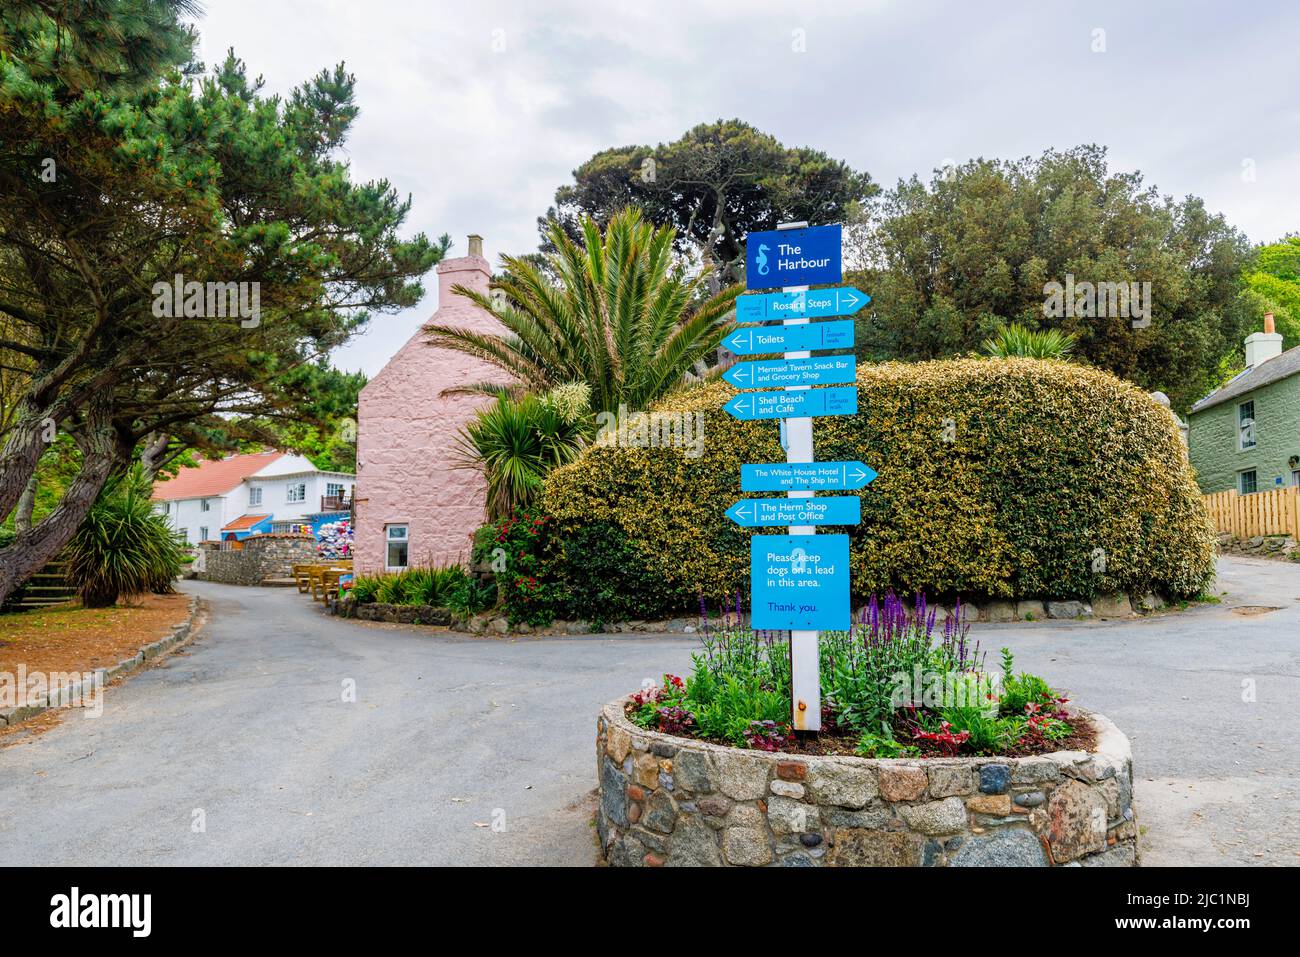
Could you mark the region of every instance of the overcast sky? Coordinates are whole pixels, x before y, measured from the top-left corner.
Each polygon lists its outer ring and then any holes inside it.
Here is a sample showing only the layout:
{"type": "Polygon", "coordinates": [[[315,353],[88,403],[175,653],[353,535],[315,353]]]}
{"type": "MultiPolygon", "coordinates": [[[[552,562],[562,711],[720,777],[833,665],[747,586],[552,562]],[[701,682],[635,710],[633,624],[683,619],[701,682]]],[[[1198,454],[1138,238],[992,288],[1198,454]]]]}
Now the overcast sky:
{"type": "MultiPolygon", "coordinates": [[[[1092,141],[1109,147],[1112,170],[1139,170],[1166,195],[1197,194],[1257,243],[1300,229],[1300,57],[1300,4],[1285,2],[1008,2],[1001,0],[810,2],[634,0],[473,0],[205,0],[202,55],[211,63],[232,46],[271,91],[284,92],[321,69],[343,60],[357,77],[360,115],[347,146],[356,179],[386,178],[414,199],[409,230],[453,236],[452,257],[466,254],[465,234],[482,233],[489,258],[536,248],[536,220],[575,167],[604,147],[671,141],[697,123],[738,116],[790,145],[820,148],[883,184],[977,156],[1015,158],[1092,141]]],[[[335,356],[337,366],[375,373],[436,307],[436,276],[429,274],[426,301],[401,316],[377,316],[369,332],[335,356]]]]}

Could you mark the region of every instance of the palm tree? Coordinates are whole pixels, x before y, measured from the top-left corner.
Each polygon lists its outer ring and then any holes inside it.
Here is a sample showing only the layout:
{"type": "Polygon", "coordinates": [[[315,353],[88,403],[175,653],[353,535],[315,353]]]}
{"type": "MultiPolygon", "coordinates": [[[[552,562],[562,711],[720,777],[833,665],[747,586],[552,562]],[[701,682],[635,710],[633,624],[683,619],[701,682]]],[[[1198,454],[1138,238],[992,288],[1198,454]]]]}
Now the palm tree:
{"type": "Polygon", "coordinates": [[[547,255],[547,271],[558,278],[554,283],[528,258],[503,256],[504,275],[494,280],[491,287],[504,293],[504,302],[458,285],[454,291],[494,314],[507,331],[502,336],[435,324],[426,327],[428,341],[487,361],[508,373],[515,382],[510,386],[480,383],[453,390],[498,395],[545,391],[564,384],[585,383],[590,389],[592,412],[616,411],[620,403],[641,410],[685,382],[691,370],[714,353],[731,325],[730,314],[740,287],[733,287],[705,299],[709,269],[690,277],[673,259],[674,230],[645,222],[638,210],[628,209],[614,215],[603,234],[591,218],[582,222],[583,244],[577,244],[555,223],[549,231],[557,252],[547,255]]]}
{"type": "Polygon", "coordinates": [[[1011,323],[1001,327],[995,336],[984,341],[983,350],[988,355],[1001,358],[1018,357],[1045,359],[1067,359],[1077,341],[1077,335],[1053,329],[1039,331],[1030,329],[1018,323],[1011,323]]]}
{"type": "Polygon", "coordinates": [[[155,511],[148,486],[134,469],[103,490],[67,548],[68,581],[77,588],[86,608],[112,607],[121,595],[131,596],[147,592],[171,593],[173,580],[180,574],[184,550],[164,516],[155,511]]]}
{"type": "Polygon", "coordinates": [[[487,483],[487,517],[490,522],[511,516],[516,508],[529,505],[540,490],[545,476],[554,468],[577,459],[590,432],[591,416],[585,412],[579,416],[569,415],[551,399],[552,392],[546,398],[528,394],[517,398],[506,395],[498,396],[496,402],[479,411],[474,419],[461,430],[458,436],[459,467],[482,471],[487,483]]]}

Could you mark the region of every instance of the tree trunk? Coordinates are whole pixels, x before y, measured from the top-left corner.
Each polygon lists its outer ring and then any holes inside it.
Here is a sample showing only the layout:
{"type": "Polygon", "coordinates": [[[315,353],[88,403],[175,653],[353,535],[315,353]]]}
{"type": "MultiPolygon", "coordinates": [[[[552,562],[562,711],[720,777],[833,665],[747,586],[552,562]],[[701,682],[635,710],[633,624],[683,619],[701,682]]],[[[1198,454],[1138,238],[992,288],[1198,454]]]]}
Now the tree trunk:
{"type": "Polygon", "coordinates": [[[152,483],[157,473],[160,464],[170,442],[170,436],[167,432],[156,435],[150,435],[140,456],[142,475],[145,482],[152,483]]]}
{"type": "Polygon", "coordinates": [[[38,478],[34,473],[29,479],[26,487],[17,504],[14,521],[14,531],[19,535],[31,529],[31,522],[35,504],[38,487],[38,478]]]}
{"type": "Polygon", "coordinates": [[[73,537],[115,467],[125,459],[110,424],[103,418],[96,418],[72,435],[83,455],[81,469],[56,507],[40,522],[15,538],[10,545],[0,550],[0,605],[18,587],[56,555],[73,537]]]}
{"type": "Polygon", "coordinates": [[[9,514],[23,495],[31,478],[35,475],[39,461],[46,447],[42,434],[46,424],[46,417],[39,412],[28,407],[13,427],[0,455],[0,519],[9,514]]]}

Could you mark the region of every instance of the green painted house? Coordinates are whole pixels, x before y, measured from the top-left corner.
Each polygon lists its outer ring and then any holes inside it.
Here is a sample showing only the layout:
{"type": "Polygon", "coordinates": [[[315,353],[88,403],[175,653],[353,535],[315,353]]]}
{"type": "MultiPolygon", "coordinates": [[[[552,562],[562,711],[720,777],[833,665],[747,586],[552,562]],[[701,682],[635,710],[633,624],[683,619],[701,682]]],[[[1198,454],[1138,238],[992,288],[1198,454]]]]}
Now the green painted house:
{"type": "Polygon", "coordinates": [[[1275,333],[1271,313],[1265,317],[1265,331],[1246,338],[1247,368],[1224,386],[1196,403],[1190,410],[1188,440],[1190,461],[1196,470],[1201,489],[1205,494],[1232,489],[1244,494],[1290,485],[1300,485],[1300,346],[1282,352],[1282,335],[1275,333]]]}

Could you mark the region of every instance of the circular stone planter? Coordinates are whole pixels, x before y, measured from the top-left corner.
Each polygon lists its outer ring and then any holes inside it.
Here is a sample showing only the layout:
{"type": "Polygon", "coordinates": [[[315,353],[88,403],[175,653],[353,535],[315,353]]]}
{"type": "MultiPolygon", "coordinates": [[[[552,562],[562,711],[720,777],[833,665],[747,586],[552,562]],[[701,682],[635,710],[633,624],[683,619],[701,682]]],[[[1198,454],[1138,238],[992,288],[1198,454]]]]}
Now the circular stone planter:
{"type": "Polygon", "coordinates": [[[1088,713],[1097,731],[1096,752],[1068,751],[1023,758],[885,759],[768,753],[721,746],[640,729],[626,718],[624,698],[606,705],[597,723],[598,805],[596,823],[602,851],[612,866],[1135,866],[1137,827],[1132,807],[1132,755],[1127,738],[1103,715],[1088,713]]]}

